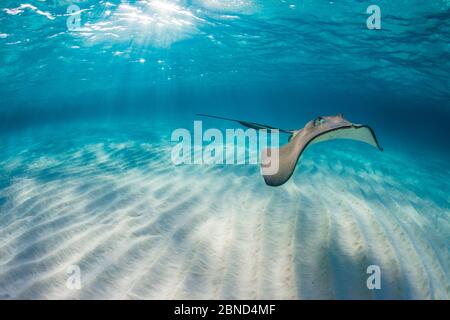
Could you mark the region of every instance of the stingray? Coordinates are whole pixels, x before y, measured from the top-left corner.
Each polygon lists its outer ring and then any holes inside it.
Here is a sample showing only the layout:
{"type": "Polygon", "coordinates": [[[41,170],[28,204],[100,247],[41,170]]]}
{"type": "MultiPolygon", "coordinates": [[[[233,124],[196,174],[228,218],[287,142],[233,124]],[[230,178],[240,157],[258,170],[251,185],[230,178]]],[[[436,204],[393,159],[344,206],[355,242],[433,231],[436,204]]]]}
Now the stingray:
{"type": "Polygon", "coordinates": [[[269,148],[262,151],[261,164],[262,174],[267,185],[272,186],[280,186],[290,179],[302,154],[307,147],[313,144],[325,141],[339,139],[347,139],[360,141],[371,145],[377,148],[381,151],[383,150],[376,137],[374,130],[367,125],[361,124],[355,124],[345,119],[342,114],[331,116],[320,116],[308,122],[302,129],[292,130],[281,129],[268,125],[216,116],[203,114],[196,115],[236,122],[246,127],[258,130],[276,130],[289,135],[289,142],[278,149],[279,154],[278,161],[278,169],[276,173],[267,174],[267,161],[268,154],[271,154],[275,148],[269,148]]]}

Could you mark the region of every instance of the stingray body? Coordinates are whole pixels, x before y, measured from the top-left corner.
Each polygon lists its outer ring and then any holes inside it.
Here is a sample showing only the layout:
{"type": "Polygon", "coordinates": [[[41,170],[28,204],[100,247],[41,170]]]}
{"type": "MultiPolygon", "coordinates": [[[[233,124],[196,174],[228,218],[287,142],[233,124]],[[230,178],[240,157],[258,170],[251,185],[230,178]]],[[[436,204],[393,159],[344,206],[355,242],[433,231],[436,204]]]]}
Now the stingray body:
{"type": "Polygon", "coordinates": [[[267,185],[272,186],[279,186],[285,183],[292,175],[303,151],[310,145],[319,142],[337,139],[348,139],[355,140],[367,143],[377,148],[382,151],[374,132],[369,126],[361,124],[355,124],[345,119],[341,114],[334,116],[321,116],[308,122],[302,129],[294,130],[281,129],[266,125],[251,122],[201,114],[198,115],[204,116],[237,122],[244,126],[258,130],[263,129],[274,130],[291,135],[288,143],[277,150],[270,148],[262,152],[261,164],[262,174],[267,185]],[[277,163],[278,169],[275,174],[267,168],[268,164],[274,159],[269,159],[268,154],[272,154],[274,151],[278,151],[277,163]]]}

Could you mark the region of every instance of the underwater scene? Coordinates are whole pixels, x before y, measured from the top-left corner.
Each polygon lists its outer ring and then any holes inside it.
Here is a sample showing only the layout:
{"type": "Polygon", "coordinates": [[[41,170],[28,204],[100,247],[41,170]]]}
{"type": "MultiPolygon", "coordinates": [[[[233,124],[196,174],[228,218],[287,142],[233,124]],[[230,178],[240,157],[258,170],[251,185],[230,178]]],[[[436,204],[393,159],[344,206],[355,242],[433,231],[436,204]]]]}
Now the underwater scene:
{"type": "Polygon", "coordinates": [[[1,0],[0,5],[0,299],[450,299],[450,1],[387,0],[353,1],[285,0],[100,0],[1,0]],[[277,172],[267,173],[264,162],[266,150],[277,156],[277,172]],[[251,133],[260,136],[267,133],[267,149],[251,147],[251,133]],[[243,145],[233,145],[237,140],[228,140],[228,131],[249,132],[243,145]]]}

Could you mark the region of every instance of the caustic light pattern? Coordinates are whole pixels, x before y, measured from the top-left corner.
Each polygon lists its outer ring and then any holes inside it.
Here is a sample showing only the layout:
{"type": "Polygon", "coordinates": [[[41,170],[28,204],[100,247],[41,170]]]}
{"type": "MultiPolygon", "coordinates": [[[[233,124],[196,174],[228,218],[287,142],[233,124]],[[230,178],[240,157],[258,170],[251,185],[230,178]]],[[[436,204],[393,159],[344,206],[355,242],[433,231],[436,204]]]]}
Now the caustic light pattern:
{"type": "Polygon", "coordinates": [[[445,299],[449,298],[448,206],[449,170],[439,161],[424,162],[397,154],[381,155],[369,147],[362,149],[358,143],[343,143],[339,150],[328,148],[327,142],[313,147],[305,155],[298,174],[281,189],[265,187],[257,166],[228,166],[225,171],[221,166],[172,166],[170,159],[170,145],[156,137],[143,138],[152,128],[131,135],[115,134],[104,127],[60,137],[54,132],[18,137],[3,150],[1,199],[0,290],[1,298],[168,298],[244,298],[248,299],[349,298],[430,298],[445,299]],[[381,290],[368,290],[366,267],[376,264],[381,268],[381,290]],[[80,266],[81,291],[66,288],[67,268],[72,265],[80,266]],[[56,147],[53,139],[64,139],[64,144],[56,147]]]}

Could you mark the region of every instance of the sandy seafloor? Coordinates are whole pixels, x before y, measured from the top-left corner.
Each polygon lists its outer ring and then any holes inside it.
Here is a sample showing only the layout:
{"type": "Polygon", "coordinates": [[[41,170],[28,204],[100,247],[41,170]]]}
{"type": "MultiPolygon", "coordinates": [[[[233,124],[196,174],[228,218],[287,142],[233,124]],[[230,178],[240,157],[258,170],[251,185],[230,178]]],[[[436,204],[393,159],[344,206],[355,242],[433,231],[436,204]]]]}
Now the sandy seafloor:
{"type": "Polygon", "coordinates": [[[392,149],[382,152],[358,142],[328,142],[312,146],[304,155],[292,179],[282,187],[272,188],[265,185],[256,166],[185,165],[174,166],[171,161],[170,123],[156,125],[110,124],[68,125],[62,128],[25,130],[13,135],[4,136],[0,153],[0,298],[63,299],[312,299],[354,298],[359,299],[449,299],[449,188],[450,174],[447,161],[434,158],[412,156],[392,149]],[[374,264],[381,267],[381,290],[368,290],[366,268],[374,264]],[[82,290],[67,289],[67,267],[77,264],[81,270],[82,290]]]}
{"type": "MultiPolygon", "coordinates": [[[[0,299],[335,299],[450,299],[450,126],[450,0],[319,1],[315,0],[51,0],[1,0],[0,5],[0,299]],[[266,186],[256,165],[172,165],[170,136],[175,127],[192,128],[195,113],[199,112],[297,129],[315,117],[343,113],[350,122],[372,125],[385,152],[357,142],[329,142],[313,145],[304,153],[292,179],[278,189],[266,186]],[[366,268],[372,264],[381,267],[381,290],[368,290],[366,268]],[[81,270],[81,290],[67,288],[67,270],[76,264],[81,270]],[[381,29],[370,29],[369,7],[375,3],[380,8],[381,29]]],[[[238,128],[238,124],[208,120],[204,126],[238,128]]]]}

